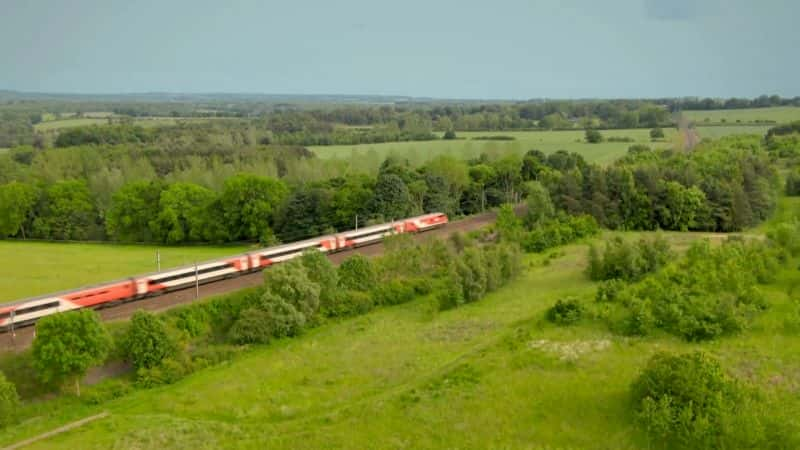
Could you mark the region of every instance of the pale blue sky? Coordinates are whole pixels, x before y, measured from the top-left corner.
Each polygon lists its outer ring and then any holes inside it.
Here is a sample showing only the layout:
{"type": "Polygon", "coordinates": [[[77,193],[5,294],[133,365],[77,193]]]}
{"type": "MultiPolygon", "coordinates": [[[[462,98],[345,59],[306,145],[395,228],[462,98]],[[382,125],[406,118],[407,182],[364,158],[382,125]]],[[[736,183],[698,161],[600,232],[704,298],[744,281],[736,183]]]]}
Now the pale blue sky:
{"type": "Polygon", "coordinates": [[[104,93],[159,91],[182,92],[246,92],[292,94],[376,94],[466,98],[537,98],[699,96],[756,96],[761,94],[800,95],[800,8],[798,0],[562,0],[336,0],[224,0],[0,0],[0,89],[59,92],[104,93]]]}

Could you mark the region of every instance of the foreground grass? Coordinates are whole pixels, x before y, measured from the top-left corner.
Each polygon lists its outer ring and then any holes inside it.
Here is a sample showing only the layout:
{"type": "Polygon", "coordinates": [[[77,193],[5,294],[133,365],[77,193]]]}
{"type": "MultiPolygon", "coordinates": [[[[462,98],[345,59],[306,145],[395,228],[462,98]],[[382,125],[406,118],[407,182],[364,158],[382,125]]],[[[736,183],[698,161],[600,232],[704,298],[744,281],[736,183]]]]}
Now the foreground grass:
{"type": "MultiPolygon", "coordinates": [[[[128,245],[7,241],[0,241],[0,302],[67,289],[156,270],[156,246],[128,245]]],[[[235,254],[244,250],[242,246],[204,247],[158,247],[161,257],[161,269],[202,261],[216,257],[235,254]]]]}
{"type": "MultiPolygon", "coordinates": [[[[31,448],[442,448],[644,448],[648,443],[632,423],[627,388],[653,352],[702,349],[720,357],[731,371],[781,396],[800,384],[800,347],[796,335],[784,330],[783,317],[790,305],[786,292],[797,277],[796,270],[787,270],[779,282],[768,288],[772,310],[758,318],[752,330],[741,336],[692,345],[667,335],[636,339],[613,335],[600,323],[587,320],[574,327],[558,328],[543,321],[544,311],[563,295],[575,295],[589,302],[596,286],[582,274],[586,261],[586,245],[574,245],[562,249],[548,265],[540,255],[526,258],[529,268],[521,278],[479,302],[451,311],[437,313],[428,298],[318,328],[301,338],[255,348],[230,363],[199,372],[174,385],[135,393],[99,407],[83,406],[34,419],[0,434],[0,443],[10,443],[105,409],[111,412],[111,417],[40,443],[31,448]]],[[[674,233],[665,236],[680,247],[702,235],[674,233]]],[[[797,396],[786,396],[783,408],[798,408],[797,396]]]]}

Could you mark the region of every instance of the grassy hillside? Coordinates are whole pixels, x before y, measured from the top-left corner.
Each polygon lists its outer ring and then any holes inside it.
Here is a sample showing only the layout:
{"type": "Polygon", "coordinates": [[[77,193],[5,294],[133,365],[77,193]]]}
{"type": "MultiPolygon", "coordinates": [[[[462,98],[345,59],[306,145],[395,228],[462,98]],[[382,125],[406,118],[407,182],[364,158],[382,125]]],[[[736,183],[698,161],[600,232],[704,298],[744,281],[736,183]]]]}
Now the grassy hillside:
{"type": "MultiPolygon", "coordinates": [[[[156,270],[156,246],[126,245],[0,241],[0,271],[3,275],[0,279],[0,302],[46,293],[156,270]]],[[[243,251],[243,247],[225,246],[227,247],[159,247],[162,268],[166,268],[200,261],[243,251]]]]}
{"type": "Polygon", "coordinates": [[[690,120],[696,122],[699,126],[706,123],[713,124],[718,124],[722,123],[733,124],[741,123],[743,124],[770,121],[778,123],[785,123],[793,121],[800,120],[800,107],[795,107],[788,106],[784,107],[777,107],[745,109],[684,111],[682,114],[690,120]]]}
{"type": "MultiPolygon", "coordinates": [[[[9,443],[106,409],[110,417],[30,447],[35,448],[490,448],[601,448],[630,449],[647,447],[646,437],[633,425],[627,389],[650,356],[659,350],[684,351],[699,349],[715,354],[735,376],[752,381],[779,397],[797,388],[800,369],[800,348],[796,333],[784,327],[784,318],[792,306],[786,293],[797,281],[796,269],[784,271],[778,282],[766,288],[772,307],[743,335],[695,345],[663,334],[641,339],[612,335],[603,324],[589,319],[569,328],[556,327],[543,320],[545,309],[567,294],[590,300],[595,287],[582,273],[586,263],[586,245],[573,245],[562,249],[548,265],[542,256],[527,257],[528,270],[519,280],[478,302],[452,311],[434,313],[427,297],[402,306],[381,309],[367,315],[323,326],[300,338],[254,349],[230,363],[199,372],[174,385],[135,393],[99,407],[77,407],[57,417],[41,418],[0,433],[0,443],[9,443]]],[[[668,240],[681,247],[701,234],[667,234],[668,240]]],[[[779,403],[787,412],[800,406],[798,397],[787,395],[779,403]]]]}

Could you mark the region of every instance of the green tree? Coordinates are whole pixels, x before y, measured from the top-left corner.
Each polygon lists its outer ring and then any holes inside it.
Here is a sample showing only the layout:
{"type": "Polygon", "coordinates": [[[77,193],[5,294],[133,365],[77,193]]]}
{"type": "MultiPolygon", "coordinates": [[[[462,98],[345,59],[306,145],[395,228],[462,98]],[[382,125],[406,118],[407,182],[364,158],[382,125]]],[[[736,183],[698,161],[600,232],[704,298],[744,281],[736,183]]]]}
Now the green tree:
{"type": "Polygon", "coordinates": [[[265,286],[267,290],[295,307],[309,322],[313,323],[319,310],[320,302],[320,286],[316,283],[312,282],[305,267],[300,260],[295,259],[269,268],[264,273],[265,286]]]}
{"type": "Polygon", "coordinates": [[[39,196],[37,189],[30,184],[13,181],[11,183],[0,186],[0,237],[9,236],[16,236],[19,232],[24,240],[26,237],[26,229],[32,220],[33,213],[36,202],[39,196]]]}
{"type": "Polygon", "coordinates": [[[408,187],[401,177],[394,174],[390,173],[380,175],[377,180],[373,202],[375,212],[383,216],[384,220],[390,220],[399,219],[407,217],[412,206],[408,187]]]}
{"type": "Polygon", "coordinates": [[[555,210],[551,200],[549,192],[542,184],[537,181],[530,181],[526,183],[527,197],[526,203],[527,207],[527,211],[525,220],[528,227],[531,228],[553,217],[555,213],[555,210]]]}
{"type": "Polygon", "coordinates": [[[9,381],[1,371],[0,373],[0,429],[15,422],[20,404],[19,397],[14,384],[9,381]]]}
{"type": "Polygon", "coordinates": [[[455,131],[451,129],[449,129],[444,133],[443,138],[443,139],[448,140],[453,140],[457,138],[455,131]]]}
{"type": "Polygon", "coordinates": [[[149,223],[153,233],[160,241],[171,244],[194,241],[201,241],[209,235],[210,227],[213,222],[211,214],[215,212],[212,206],[216,198],[215,193],[208,189],[192,183],[174,183],[161,193],[159,204],[159,215],[149,223]]]}
{"type": "Polygon", "coordinates": [[[587,143],[599,143],[603,141],[603,137],[601,133],[597,130],[591,129],[587,129],[585,132],[585,139],[587,143]]]}
{"type": "Polygon", "coordinates": [[[337,270],[326,255],[315,249],[304,252],[300,259],[310,280],[319,286],[320,291],[319,296],[320,309],[323,311],[329,311],[340,301],[343,293],[340,287],[339,278],[337,270]]]}
{"type": "Polygon", "coordinates": [[[102,362],[110,349],[111,341],[109,334],[100,321],[97,313],[91,310],[80,310],[46,316],[36,323],[36,336],[32,345],[32,356],[39,378],[46,383],[62,383],[70,379],[74,381],[77,395],[80,396],[80,380],[91,366],[102,362]]]}
{"type": "Polygon", "coordinates": [[[96,220],[97,216],[88,186],[85,181],[69,180],[56,183],[47,188],[44,195],[44,204],[33,224],[34,231],[41,237],[59,239],[70,239],[81,240],[89,238],[96,220]]]}
{"type": "Polygon", "coordinates": [[[235,240],[240,239],[250,240],[259,239],[263,242],[269,242],[272,236],[271,221],[274,213],[288,194],[288,189],[284,183],[270,178],[247,174],[241,174],[226,180],[220,196],[225,226],[231,238],[235,240]]]}
{"type": "Polygon", "coordinates": [[[696,219],[702,215],[706,209],[706,201],[705,194],[698,188],[694,186],[687,188],[675,181],[662,182],[660,186],[662,194],[656,210],[657,216],[662,229],[686,231],[690,229],[695,229],[698,224],[696,219]]]}
{"type": "Polygon", "coordinates": [[[149,181],[136,181],[124,185],[112,195],[111,205],[106,214],[106,230],[109,236],[119,241],[145,242],[153,239],[149,223],[159,214],[159,201],[163,187],[162,183],[149,181]]]}
{"type": "Polygon", "coordinates": [[[496,179],[496,171],[492,166],[480,163],[469,168],[469,175],[475,185],[476,184],[480,190],[480,211],[484,211],[486,208],[486,187],[496,179]]]}
{"type": "Polygon", "coordinates": [[[506,241],[513,242],[518,242],[521,237],[522,230],[522,223],[515,213],[512,205],[508,204],[503,204],[498,213],[495,226],[501,238],[506,241]]]}
{"type": "Polygon", "coordinates": [[[371,290],[376,286],[377,280],[377,275],[371,261],[366,257],[357,253],[342,262],[338,268],[338,275],[340,286],[347,290],[353,290],[367,292],[371,290]]]}
{"type": "Polygon", "coordinates": [[[158,366],[164,359],[174,356],[178,350],[178,344],[176,340],[168,331],[167,327],[159,317],[151,313],[140,310],[135,312],[131,319],[129,328],[122,342],[123,351],[125,356],[133,365],[137,369],[147,369],[158,366]]]}
{"type": "Polygon", "coordinates": [[[649,135],[652,140],[660,139],[664,139],[665,135],[662,128],[658,127],[657,127],[650,130],[649,135]]]}

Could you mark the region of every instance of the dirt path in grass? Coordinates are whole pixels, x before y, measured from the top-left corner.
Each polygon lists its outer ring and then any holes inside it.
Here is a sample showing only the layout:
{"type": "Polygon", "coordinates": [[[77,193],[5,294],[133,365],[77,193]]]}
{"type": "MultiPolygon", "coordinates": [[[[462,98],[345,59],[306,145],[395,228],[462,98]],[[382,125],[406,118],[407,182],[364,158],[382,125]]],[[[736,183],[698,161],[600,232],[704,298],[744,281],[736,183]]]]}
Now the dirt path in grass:
{"type": "MultiPolygon", "coordinates": [[[[237,290],[260,285],[263,279],[262,273],[258,272],[199,286],[199,296],[197,296],[194,288],[185,289],[158,296],[125,303],[98,310],[102,320],[107,321],[128,319],[135,311],[140,309],[151,311],[164,311],[183,304],[237,290]]],[[[456,232],[465,232],[474,230],[492,223],[497,215],[493,211],[450,223],[444,227],[431,231],[414,235],[415,239],[421,241],[429,239],[443,239],[456,232]]],[[[14,333],[0,333],[0,352],[9,351],[21,351],[30,346],[34,337],[34,327],[28,326],[18,330],[14,333]]],[[[383,243],[372,245],[328,255],[332,262],[337,265],[356,252],[369,257],[377,256],[383,253],[383,243]]]]}

